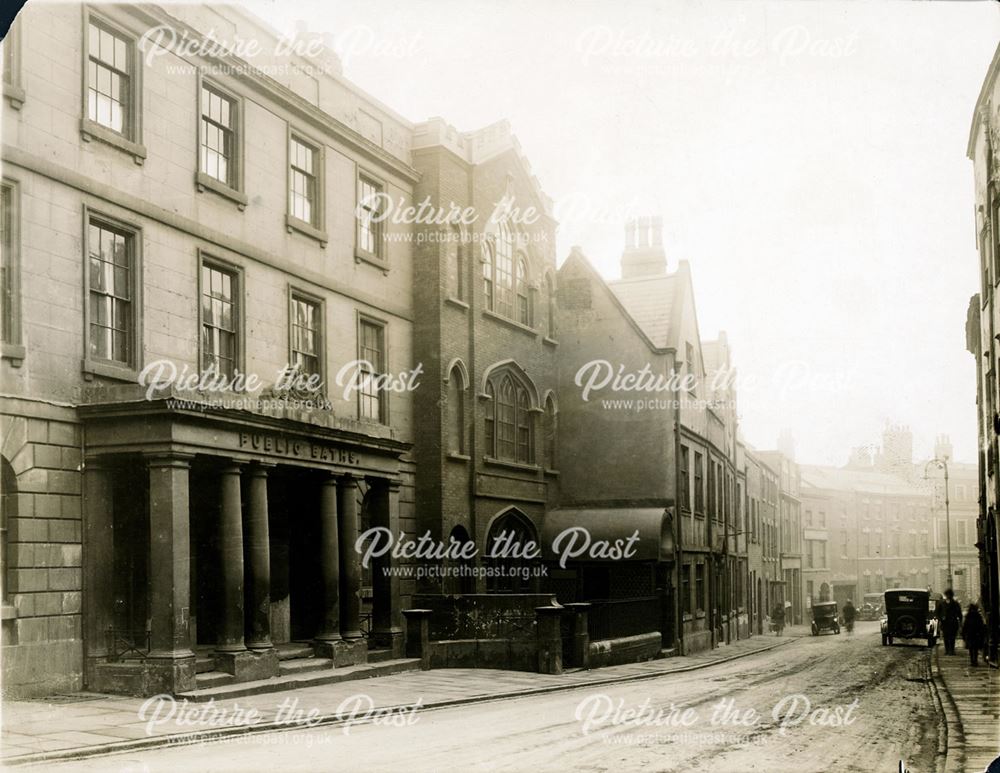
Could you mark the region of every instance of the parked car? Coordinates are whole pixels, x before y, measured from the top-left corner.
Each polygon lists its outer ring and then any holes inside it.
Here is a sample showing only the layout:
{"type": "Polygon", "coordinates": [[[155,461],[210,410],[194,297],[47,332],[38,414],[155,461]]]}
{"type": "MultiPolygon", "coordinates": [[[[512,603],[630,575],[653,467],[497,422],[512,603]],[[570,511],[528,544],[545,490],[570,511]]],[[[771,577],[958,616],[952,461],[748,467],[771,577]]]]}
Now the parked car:
{"type": "Polygon", "coordinates": [[[900,589],[885,590],[884,597],[884,614],[881,621],[882,646],[892,645],[896,639],[924,639],[928,646],[934,646],[938,637],[938,623],[934,611],[934,604],[927,590],[917,589],[900,589]]]}
{"type": "Polygon", "coordinates": [[[863,602],[859,610],[858,619],[869,621],[879,620],[882,616],[883,604],[883,593],[866,593],[863,598],[863,602]]]}
{"type": "Polygon", "coordinates": [[[835,601],[828,602],[813,602],[812,609],[813,620],[811,624],[811,632],[814,636],[819,635],[823,631],[831,631],[835,634],[840,634],[840,626],[838,620],[838,607],[835,601]]]}

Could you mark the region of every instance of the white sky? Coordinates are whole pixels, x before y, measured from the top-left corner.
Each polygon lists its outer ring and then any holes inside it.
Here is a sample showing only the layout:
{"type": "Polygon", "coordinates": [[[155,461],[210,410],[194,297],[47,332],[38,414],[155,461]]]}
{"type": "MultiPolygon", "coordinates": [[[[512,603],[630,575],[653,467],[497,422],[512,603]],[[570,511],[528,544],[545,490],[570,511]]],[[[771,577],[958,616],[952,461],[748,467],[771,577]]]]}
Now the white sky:
{"type": "Polygon", "coordinates": [[[965,156],[973,106],[1000,35],[1000,6],[993,3],[730,3],[676,2],[423,0],[346,2],[253,0],[249,6],[284,31],[303,18],[312,32],[333,32],[349,78],[412,121],[438,115],[465,131],[508,117],[544,189],[561,206],[558,259],[578,243],[606,278],[618,277],[624,213],[663,214],[671,271],[680,258],[691,262],[703,339],[727,330],[743,381],[739,396],[744,435],[755,447],[773,447],[781,427],[793,429],[801,462],[843,464],[851,446],[877,442],[887,419],[912,426],[917,456],[930,455],[935,434],[950,434],[958,460],[975,461],[975,369],[963,343],[967,298],[978,289],[971,162],[965,156]],[[573,200],[587,202],[575,215],[564,208],[573,200]]]}

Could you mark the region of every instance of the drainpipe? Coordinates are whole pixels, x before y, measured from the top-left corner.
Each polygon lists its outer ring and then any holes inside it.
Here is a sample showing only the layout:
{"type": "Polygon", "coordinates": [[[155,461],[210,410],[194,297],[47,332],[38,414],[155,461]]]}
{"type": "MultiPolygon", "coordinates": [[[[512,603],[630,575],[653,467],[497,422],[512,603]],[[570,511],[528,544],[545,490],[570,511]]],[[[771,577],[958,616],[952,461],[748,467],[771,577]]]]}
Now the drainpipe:
{"type": "MultiPolygon", "coordinates": [[[[675,509],[676,515],[674,526],[674,557],[673,580],[674,591],[675,647],[678,654],[684,654],[683,632],[683,601],[680,596],[684,586],[681,581],[682,561],[682,525],[683,511],[681,498],[678,490],[680,478],[680,406],[679,397],[675,392],[673,425],[674,445],[674,497],[676,505],[675,509]]],[[[671,366],[674,373],[679,373],[676,350],[669,351],[671,366]]]]}

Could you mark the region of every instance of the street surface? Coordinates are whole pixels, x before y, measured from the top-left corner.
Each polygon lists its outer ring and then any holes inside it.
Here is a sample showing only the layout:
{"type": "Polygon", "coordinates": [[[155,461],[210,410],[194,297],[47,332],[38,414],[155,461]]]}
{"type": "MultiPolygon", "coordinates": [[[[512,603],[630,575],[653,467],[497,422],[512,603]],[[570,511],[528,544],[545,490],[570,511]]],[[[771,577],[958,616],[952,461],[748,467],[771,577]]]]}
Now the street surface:
{"type": "Polygon", "coordinates": [[[559,770],[756,771],[776,772],[897,771],[901,758],[912,773],[934,770],[941,722],[927,680],[928,649],[917,644],[881,647],[877,623],[861,623],[855,633],[801,638],[774,650],[685,674],[672,674],[650,680],[422,712],[392,725],[314,728],[246,736],[233,741],[147,751],[45,766],[58,773],[80,771],[161,773],[167,771],[318,771],[345,770],[394,771],[488,770],[525,771],[559,770]]]}

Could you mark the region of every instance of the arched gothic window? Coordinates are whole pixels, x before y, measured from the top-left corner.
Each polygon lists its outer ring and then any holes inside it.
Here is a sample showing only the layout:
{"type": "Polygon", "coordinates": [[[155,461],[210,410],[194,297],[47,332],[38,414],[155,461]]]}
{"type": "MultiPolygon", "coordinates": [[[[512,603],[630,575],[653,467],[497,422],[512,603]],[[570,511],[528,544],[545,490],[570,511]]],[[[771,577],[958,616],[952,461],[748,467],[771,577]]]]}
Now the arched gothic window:
{"type": "Polygon", "coordinates": [[[519,257],[517,261],[515,287],[516,293],[517,315],[516,320],[525,326],[530,325],[530,312],[529,293],[527,279],[527,270],[526,263],[523,257],[519,257]]]}
{"type": "Polygon", "coordinates": [[[466,443],[464,398],[465,394],[465,384],[460,366],[456,364],[450,372],[447,393],[447,405],[448,449],[451,454],[465,454],[466,443]]]}
{"type": "Polygon", "coordinates": [[[557,470],[557,416],[555,406],[553,399],[550,394],[546,401],[545,410],[545,463],[548,469],[557,470]]]}
{"type": "Polygon", "coordinates": [[[509,224],[502,220],[497,227],[497,232],[491,244],[484,244],[484,302],[487,309],[508,318],[521,321],[521,294],[523,290],[524,306],[524,319],[529,319],[526,265],[523,260],[519,258],[515,269],[514,240],[509,224]]]}
{"type": "Polygon", "coordinates": [[[485,393],[488,399],[485,406],[484,427],[486,454],[498,459],[527,464],[534,464],[534,435],[530,396],[527,387],[509,371],[498,375],[487,383],[485,393]]]}
{"type": "Polygon", "coordinates": [[[555,292],[554,283],[551,274],[547,274],[545,279],[546,289],[547,317],[547,335],[553,339],[556,337],[556,322],[555,317],[556,313],[555,292]]]}

